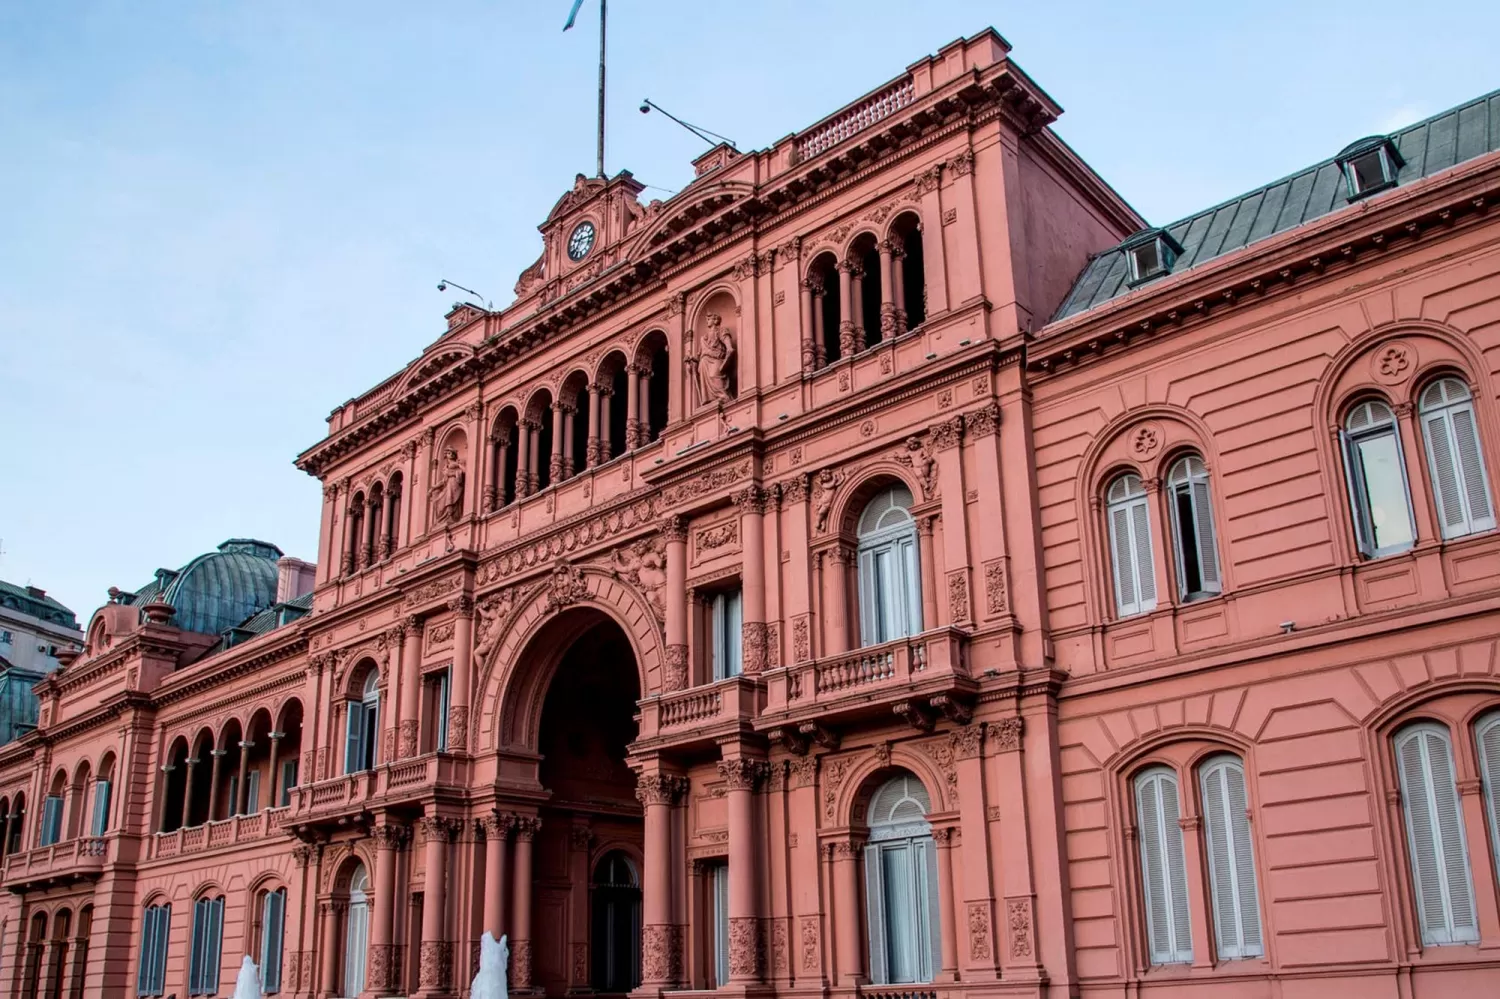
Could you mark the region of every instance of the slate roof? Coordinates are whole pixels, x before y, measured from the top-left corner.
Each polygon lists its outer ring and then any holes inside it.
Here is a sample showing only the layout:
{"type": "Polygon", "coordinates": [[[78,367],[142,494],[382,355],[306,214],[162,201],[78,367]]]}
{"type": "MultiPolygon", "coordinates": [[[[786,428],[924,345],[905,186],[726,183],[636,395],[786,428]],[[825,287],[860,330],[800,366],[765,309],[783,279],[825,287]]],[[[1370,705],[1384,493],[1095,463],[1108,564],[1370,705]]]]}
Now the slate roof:
{"type": "MultiPolygon", "coordinates": [[[[1331,158],[1165,227],[1184,249],[1172,268],[1174,274],[1347,207],[1347,189],[1340,169],[1331,158]]],[[[1397,188],[1500,148],[1500,94],[1498,90],[1403,129],[1391,136],[1405,163],[1399,172],[1397,188]]],[[[1125,256],[1119,245],[1091,259],[1052,320],[1056,321],[1076,315],[1132,290],[1128,287],[1125,256]]],[[[1363,200],[1375,200],[1389,195],[1384,191],[1363,200]]]]}
{"type": "Polygon", "coordinates": [[[78,624],[73,611],[42,591],[0,580],[0,606],[5,606],[48,622],[78,631],[78,624]]]}
{"type": "Polygon", "coordinates": [[[313,596],[311,592],[281,603],[277,603],[258,612],[236,626],[226,630],[218,643],[209,653],[215,653],[264,634],[291,623],[307,615],[312,609],[313,596]]]}
{"type": "Polygon", "coordinates": [[[283,553],[276,546],[251,539],[230,539],[211,552],[197,557],[179,570],[158,569],[155,579],[126,598],[129,605],[142,607],[159,597],[177,610],[170,623],[183,630],[218,635],[274,605],[277,586],[277,561],[283,553]]]}

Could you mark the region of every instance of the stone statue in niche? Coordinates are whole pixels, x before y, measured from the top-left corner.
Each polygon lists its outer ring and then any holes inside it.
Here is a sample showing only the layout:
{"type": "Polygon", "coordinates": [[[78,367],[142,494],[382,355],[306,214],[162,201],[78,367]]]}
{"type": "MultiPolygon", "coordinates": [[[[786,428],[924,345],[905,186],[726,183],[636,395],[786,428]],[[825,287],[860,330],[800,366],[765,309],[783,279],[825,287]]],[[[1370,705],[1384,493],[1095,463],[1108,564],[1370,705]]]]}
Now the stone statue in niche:
{"type": "Polygon", "coordinates": [[[513,596],[508,590],[478,602],[475,607],[476,629],[475,659],[482,665],[487,665],[497,646],[502,633],[501,626],[513,608],[513,596]]]}
{"type": "Polygon", "coordinates": [[[843,481],[842,476],[831,468],[824,468],[817,475],[817,494],[815,502],[816,530],[822,533],[826,528],[827,522],[836,491],[843,481]]]}
{"type": "Polygon", "coordinates": [[[737,361],[736,343],[733,334],[722,325],[722,317],[716,313],[709,313],[706,317],[708,327],[697,360],[697,368],[702,403],[723,403],[735,399],[737,387],[735,383],[734,368],[737,361]]]}
{"type": "Polygon", "coordinates": [[[433,525],[442,525],[456,522],[462,517],[465,479],[465,473],[456,449],[447,447],[444,451],[442,463],[435,475],[429,494],[432,511],[433,525]]]}

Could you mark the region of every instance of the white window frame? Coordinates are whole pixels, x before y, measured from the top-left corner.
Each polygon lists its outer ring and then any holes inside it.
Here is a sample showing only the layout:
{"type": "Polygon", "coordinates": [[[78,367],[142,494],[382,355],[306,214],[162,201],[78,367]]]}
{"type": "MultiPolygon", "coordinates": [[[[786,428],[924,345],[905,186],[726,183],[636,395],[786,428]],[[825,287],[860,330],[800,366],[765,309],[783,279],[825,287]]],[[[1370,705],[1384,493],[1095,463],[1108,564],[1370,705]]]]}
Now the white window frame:
{"type": "Polygon", "coordinates": [[[451,693],[451,666],[441,671],[436,680],[434,692],[435,702],[434,706],[435,730],[434,746],[438,752],[447,752],[449,748],[449,728],[451,693]]]}
{"type": "Polygon", "coordinates": [[[350,774],[371,770],[378,763],[379,705],[378,671],[371,669],[366,677],[361,699],[347,701],[345,773],[350,774]]]}
{"type": "Polygon", "coordinates": [[[935,843],[925,815],[930,809],[930,801],[916,776],[904,774],[892,778],[872,795],[867,820],[869,831],[863,854],[871,982],[878,984],[918,984],[932,982],[941,966],[940,905],[935,843]],[[902,933],[892,929],[897,920],[910,921],[902,933]],[[897,820],[890,817],[897,809],[913,813],[897,820]]]}
{"type": "Polygon", "coordinates": [[[1172,546],[1176,559],[1178,594],[1184,602],[1207,598],[1222,592],[1222,574],[1217,535],[1213,515],[1208,471],[1201,457],[1191,453],[1175,462],[1168,476],[1169,506],[1173,529],[1172,546]],[[1196,569],[1200,585],[1195,591],[1188,588],[1190,562],[1196,569]],[[1179,498],[1185,498],[1190,510],[1188,521],[1184,523],[1180,510],[1179,498]],[[1184,548],[1185,534],[1191,534],[1191,550],[1184,548]]]}
{"type": "Polygon", "coordinates": [[[1428,462],[1431,489],[1441,537],[1446,540],[1494,530],[1496,521],[1475,408],[1468,387],[1457,378],[1445,377],[1434,381],[1422,391],[1419,412],[1428,462]]]}
{"type": "Polygon", "coordinates": [[[717,681],[741,675],[742,669],[742,591],[738,588],[714,593],[709,605],[710,656],[713,681],[717,681]]]}
{"type": "Polygon", "coordinates": [[[349,903],[346,913],[343,979],[343,995],[349,999],[356,999],[366,986],[366,956],[368,948],[370,905],[368,873],[362,865],[355,870],[350,882],[349,903]]]}
{"type": "Polygon", "coordinates": [[[1394,759],[1399,782],[1415,906],[1424,947],[1474,943],[1479,939],[1474,890],[1460,797],[1457,788],[1452,741],[1446,728],[1432,723],[1419,723],[1403,729],[1394,740],[1394,759]],[[1422,834],[1430,834],[1432,860],[1424,865],[1422,834]],[[1443,835],[1441,811],[1450,811],[1450,830],[1443,835]]]}
{"type": "Polygon", "coordinates": [[[298,785],[299,773],[299,761],[294,758],[282,760],[282,777],[280,791],[280,800],[277,807],[285,807],[290,805],[290,797],[292,789],[298,785]]]}
{"type": "Polygon", "coordinates": [[[194,904],[190,956],[188,992],[190,996],[206,995],[212,996],[218,993],[222,958],[222,943],[224,896],[199,898],[194,904]]]}
{"type": "MultiPolygon", "coordinates": [[[[910,513],[911,493],[902,486],[895,486],[871,498],[861,518],[857,554],[857,565],[861,646],[872,646],[918,634],[922,629],[919,552],[916,524],[910,513]],[[879,528],[865,524],[873,506],[883,502],[876,524],[898,508],[905,517],[900,522],[879,528]]],[[[842,571],[836,564],[832,571],[842,571]]]]}
{"type": "Polygon", "coordinates": [[[1177,774],[1167,766],[1148,768],[1135,777],[1133,784],[1140,851],[1142,897],[1147,929],[1147,947],[1151,965],[1190,964],[1193,960],[1190,905],[1183,833],[1179,821],[1181,817],[1181,797],[1177,774]]]}
{"type": "Polygon", "coordinates": [[[1411,500],[1411,493],[1404,457],[1404,447],[1398,421],[1391,407],[1383,399],[1368,398],[1351,407],[1339,431],[1340,445],[1344,464],[1346,488],[1349,499],[1357,544],[1362,555],[1372,559],[1407,551],[1414,545],[1417,535],[1411,500]],[[1412,540],[1380,547],[1376,545],[1375,525],[1369,499],[1361,445],[1387,435],[1392,438],[1405,502],[1408,532],[1412,540]],[[1352,426],[1363,414],[1367,421],[1358,426],[1352,426]]]}
{"type": "Polygon", "coordinates": [[[1157,605],[1155,567],[1148,494],[1140,477],[1131,472],[1115,477],[1107,490],[1106,522],[1116,615],[1123,618],[1151,612],[1157,605]]]}
{"type": "Polygon", "coordinates": [[[727,986],[729,979],[729,870],[728,861],[714,864],[710,880],[714,952],[713,959],[715,987],[721,989],[727,986]]]}
{"type": "Polygon", "coordinates": [[[1263,933],[1258,895],[1258,876],[1255,866],[1252,832],[1248,814],[1248,789],[1243,763],[1238,757],[1226,754],[1206,760],[1199,770],[1203,807],[1203,827],[1217,955],[1222,960],[1257,958],[1264,955],[1263,933]]]}

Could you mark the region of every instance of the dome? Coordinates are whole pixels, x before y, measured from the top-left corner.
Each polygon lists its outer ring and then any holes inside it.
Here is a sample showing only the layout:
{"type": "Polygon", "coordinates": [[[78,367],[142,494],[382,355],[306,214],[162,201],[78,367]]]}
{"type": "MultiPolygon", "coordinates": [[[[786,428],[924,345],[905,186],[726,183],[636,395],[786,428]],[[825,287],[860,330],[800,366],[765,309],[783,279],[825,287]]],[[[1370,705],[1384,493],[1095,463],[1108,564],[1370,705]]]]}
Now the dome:
{"type": "Polygon", "coordinates": [[[252,539],[232,539],[220,544],[215,551],[197,557],[179,570],[159,569],[155,580],[137,592],[131,603],[139,608],[159,598],[176,608],[170,624],[187,631],[218,635],[276,603],[278,574],[277,561],[284,554],[274,545],[252,539]]]}

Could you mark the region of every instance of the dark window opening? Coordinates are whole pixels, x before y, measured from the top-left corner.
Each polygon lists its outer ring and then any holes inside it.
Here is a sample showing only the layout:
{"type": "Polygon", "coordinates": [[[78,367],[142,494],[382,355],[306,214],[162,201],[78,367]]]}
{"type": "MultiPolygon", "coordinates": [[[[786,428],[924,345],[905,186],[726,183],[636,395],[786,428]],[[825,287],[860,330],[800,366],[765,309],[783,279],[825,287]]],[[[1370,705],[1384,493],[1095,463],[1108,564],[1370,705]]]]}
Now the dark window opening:
{"type": "Polygon", "coordinates": [[[863,348],[877,346],[882,341],[882,317],[881,313],[882,297],[881,270],[880,253],[873,248],[865,252],[861,260],[863,275],[861,281],[861,315],[863,326],[863,348]]]}
{"type": "Polygon", "coordinates": [[[904,234],[904,255],[899,263],[902,268],[902,286],[907,329],[914,329],[922,324],[926,318],[925,291],[925,270],[921,232],[913,228],[904,234]]]}
{"type": "Polygon", "coordinates": [[[577,395],[574,412],[571,417],[572,428],[570,474],[576,474],[588,467],[588,432],[590,420],[590,396],[587,390],[580,389],[577,395]]]}
{"type": "Polygon", "coordinates": [[[627,411],[628,399],[628,373],[623,366],[616,369],[611,380],[611,394],[607,411],[609,415],[608,438],[608,458],[615,458],[626,452],[626,431],[629,415],[627,411]]]}
{"type": "Polygon", "coordinates": [[[551,406],[541,414],[540,426],[533,435],[537,443],[535,450],[537,457],[532,473],[536,480],[538,490],[547,489],[551,484],[551,457],[553,453],[553,411],[551,406]]]}
{"type": "Polygon", "coordinates": [[[1345,175],[1348,201],[1353,201],[1396,185],[1398,180],[1398,172],[1404,161],[1387,136],[1371,136],[1353,143],[1340,152],[1335,161],[1345,175]]]}
{"type": "MultiPolygon", "coordinates": [[[[669,357],[665,347],[658,347],[652,352],[648,379],[649,393],[647,420],[647,433],[649,442],[658,439],[668,422],[669,402],[669,357]]],[[[730,392],[732,396],[738,389],[731,372],[730,392]]]]}
{"type": "Polygon", "coordinates": [[[510,426],[501,431],[506,443],[504,450],[504,464],[501,489],[500,505],[508,505],[517,498],[517,478],[519,466],[518,435],[514,426],[510,426]]]}
{"type": "Polygon", "coordinates": [[[822,343],[825,363],[831,363],[841,359],[839,326],[842,318],[840,308],[840,294],[837,273],[830,270],[825,276],[824,292],[821,297],[822,313],[822,343]]]}
{"type": "Polygon", "coordinates": [[[1190,493],[1185,490],[1177,490],[1174,495],[1179,533],[1179,550],[1182,554],[1183,572],[1184,576],[1183,585],[1189,595],[1198,594],[1203,591],[1202,575],[1197,554],[1199,545],[1194,528],[1195,518],[1190,493]]]}

